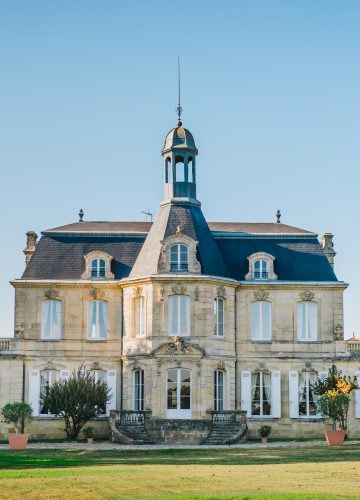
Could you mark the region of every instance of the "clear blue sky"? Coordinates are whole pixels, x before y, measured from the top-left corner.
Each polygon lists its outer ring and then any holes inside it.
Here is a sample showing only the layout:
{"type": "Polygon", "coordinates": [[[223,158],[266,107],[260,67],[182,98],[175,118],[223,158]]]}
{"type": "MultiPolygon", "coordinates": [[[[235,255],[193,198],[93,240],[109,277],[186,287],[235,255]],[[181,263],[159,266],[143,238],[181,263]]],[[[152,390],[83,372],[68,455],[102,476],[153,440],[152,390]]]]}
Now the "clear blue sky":
{"type": "Polygon", "coordinates": [[[31,228],[39,234],[41,230],[76,221],[79,208],[84,208],[86,220],[143,220],[141,210],[157,208],[162,198],[162,161],[160,152],[166,132],[176,124],[177,76],[177,55],[181,56],[182,70],[183,122],[194,134],[198,148],[198,193],[207,220],[274,221],[276,209],[281,208],[283,222],[322,233],[328,231],[335,233],[336,271],[339,278],[351,284],[345,295],[345,327],[347,337],[355,330],[360,334],[358,311],[360,303],[359,161],[360,73],[360,2],[348,0],[249,1],[98,1],[0,0],[0,144],[2,237],[0,247],[0,330],[2,336],[11,336],[13,328],[13,291],[8,281],[22,275],[24,267],[25,232],[31,228]]]}

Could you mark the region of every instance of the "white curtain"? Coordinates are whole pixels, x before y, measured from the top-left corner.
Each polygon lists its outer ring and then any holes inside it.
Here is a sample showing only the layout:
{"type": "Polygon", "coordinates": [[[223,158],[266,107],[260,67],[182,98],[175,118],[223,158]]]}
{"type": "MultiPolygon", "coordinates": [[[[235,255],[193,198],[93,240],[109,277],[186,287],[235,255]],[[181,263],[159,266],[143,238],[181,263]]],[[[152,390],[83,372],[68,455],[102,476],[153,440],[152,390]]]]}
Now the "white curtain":
{"type": "Polygon", "coordinates": [[[99,338],[106,338],[107,330],[107,302],[105,301],[98,301],[99,317],[99,338]]]}
{"type": "Polygon", "coordinates": [[[304,301],[297,304],[297,322],[298,340],[317,340],[317,303],[309,301],[304,301]]]}
{"type": "Polygon", "coordinates": [[[251,303],[251,338],[254,340],[271,340],[271,303],[266,301],[259,301],[251,303]]]}
{"type": "Polygon", "coordinates": [[[96,316],[96,303],[97,302],[93,301],[88,303],[88,337],[92,338],[96,338],[96,323],[97,325],[96,316]]]}
{"type": "Polygon", "coordinates": [[[265,398],[270,408],[270,414],[271,412],[271,374],[269,373],[263,372],[263,387],[265,398]]]}
{"type": "Polygon", "coordinates": [[[171,335],[190,336],[190,297],[183,295],[174,295],[169,297],[168,308],[169,306],[169,330],[171,335]]]}
{"type": "Polygon", "coordinates": [[[42,302],[42,313],[41,332],[42,338],[61,338],[61,309],[62,303],[58,300],[47,300],[42,302]]]}

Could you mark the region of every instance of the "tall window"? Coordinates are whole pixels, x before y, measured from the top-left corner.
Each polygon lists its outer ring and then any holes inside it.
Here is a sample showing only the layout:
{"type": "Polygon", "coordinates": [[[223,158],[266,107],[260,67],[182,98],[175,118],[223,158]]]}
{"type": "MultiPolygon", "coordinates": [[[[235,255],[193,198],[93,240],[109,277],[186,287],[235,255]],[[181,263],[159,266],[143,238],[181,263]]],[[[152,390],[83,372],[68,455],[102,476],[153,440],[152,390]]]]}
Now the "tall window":
{"type": "Polygon", "coordinates": [[[107,301],[93,301],[89,302],[88,311],[88,337],[92,339],[105,339],[107,336],[107,301]]]}
{"type": "Polygon", "coordinates": [[[305,301],[297,303],[297,334],[298,340],[305,341],[315,341],[317,338],[317,303],[309,301],[305,301]]]}
{"type": "Polygon", "coordinates": [[[105,260],[97,258],[98,259],[93,259],[91,262],[91,277],[98,278],[105,278],[106,266],[105,260]]]}
{"type": "Polygon", "coordinates": [[[144,311],[144,309],[145,301],[143,296],[140,296],[133,299],[134,331],[135,336],[144,336],[145,334],[144,311]]]}
{"type": "Polygon", "coordinates": [[[318,397],[314,394],[313,385],[316,379],[317,378],[315,374],[306,372],[300,372],[298,376],[298,390],[299,412],[299,417],[309,417],[318,415],[316,402],[317,402],[318,397]]]}
{"type": "Polygon", "coordinates": [[[269,275],[268,263],[265,259],[260,259],[255,261],[253,265],[254,267],[254,272],[253,270],[254,275],[254,279],[268,279],[269,275]]]}
{"type": "Polygon", "coordinates": [[[49,389],[53,383],[57,381],[59,377],[59,372],[55,370],[42,370],[40,373],[40,414],[43,415],[50,414],[49,410],[44,404],[44,398],[48,393],[49,389]]]}
{"type": "MultiPolygon", "coordinates": [[[[89,372],[94,378],[95,383],[100,382],[107,382],[107,372],[104,370],[100,369],[97,369],[93,370],[89,370],[89,372]]],[[[106,405],[103,405],[101,409],[101,414],[106,414],[106,405]]]]}
{"type": "Polygon", "coordinates": [[[42,302],[42,310],[41,333],[41,337],[44,339],[57,339],[61,338],[61,327],[62,305],[61,301],[57,300],[46,300],[42,302]]]}
{"type": "Polygon", "coordinates": [[[251,415],[256,416],[267,416],[271,415],[271,374],[266,372],[256,372],[251,374],[251,415]]]}
{"type": "Polygon", "coordinates": [[[271,303],[267,301],[258,301],[251,304],[251,339],[256,341],[257,340],[271,340],[271,303]]]}
{"type": "Polygon", "coordinates": [[[144,371],[141,369],[134,371],[134,410],[140,411],[144,410],[144,371]]]}
{"type": "Polygon", "coordinates": [[[223,337],[224,335],[224,300],[220,298],[215,298],[214,301],[214,319],[215,323],[214,330],[214,335],[218,337],[223,337]]]}
{"type": "Polygon", "coordinates": [[[170,249],[170,271],[188,271],[189,255],[189,250],[187,246],[180,244],[175,244],[170,249]]]}
{"type": "Polygon", "coordinates": [[[183,295],[173,295],[169,297],[168,304],[168,313],[169,335],[172,336],[190,336],[190,297],[183,295]]]}
{"type": "Polygon", "coordinates": [[[217,369],[214,373],[214,410],[216,411],[220,411],[224,410],[224,372],[217,369]]]}

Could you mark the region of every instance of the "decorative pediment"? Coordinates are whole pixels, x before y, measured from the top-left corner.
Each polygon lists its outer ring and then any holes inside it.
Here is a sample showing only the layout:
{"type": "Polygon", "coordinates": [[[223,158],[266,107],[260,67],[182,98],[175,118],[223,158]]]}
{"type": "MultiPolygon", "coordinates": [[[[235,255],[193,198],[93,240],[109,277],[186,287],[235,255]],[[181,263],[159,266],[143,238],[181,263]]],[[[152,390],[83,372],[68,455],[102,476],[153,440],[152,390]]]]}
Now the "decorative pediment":
{"type": "Polygon", "coordinates": [[[177,355],[187,355],[200,356],[202,357],[206,355],[205,350],[196,344],[192,344],[185,342],[184,338],[179,336],[174,337],[172,342],[165,343],[161,345],[152,352],[152,355],[170,356],[177,355]]]}
{"type": "Polygon", "coordinates": [[[96,288],[97,289],[93,288],[95,289],[91,289],[89,293],[90,293],[91,298],[94,300],[102,300],[105,298],[105,294],[104,291],[101,290],[96,288]]]}
{"type": "Polygon", "coordinates": [[[50,300],[54,300],[58,299],[59,295],[59,291],[55,289],[51,288],[53,289],[49,289],[44,292],[45,297],[50,300]]]}
{"type": "Polygon", "coordinates": [[[269,298],[269,294],[267,291],[263,290],[255,290],[253,296],[254,294],[254,299],[258,301],[263,301],[268,299],[269,298]]]}
{"type": "Polygon", "coordinates": [[[301,299],[304,301],[312,301],[314,298],[315,293],[310,290],[307,289],[299,293],[301,299]]]}

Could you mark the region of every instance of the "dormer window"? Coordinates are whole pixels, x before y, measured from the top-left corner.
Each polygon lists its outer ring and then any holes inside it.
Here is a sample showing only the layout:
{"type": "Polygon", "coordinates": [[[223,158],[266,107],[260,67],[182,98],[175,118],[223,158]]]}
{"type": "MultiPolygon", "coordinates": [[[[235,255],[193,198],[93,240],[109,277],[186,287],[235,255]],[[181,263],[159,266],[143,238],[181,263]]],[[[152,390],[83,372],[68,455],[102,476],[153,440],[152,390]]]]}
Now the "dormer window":
{"type": "Polygon", "coordinates": [[[176,244],[170,247],[170,272],[183,271],[189,271],[189,249],[187,245],[180,244],[176,244]]]}
{"type": "Polygon", "coordinates": [[[277,276],[274,272],[274,262],[275,258],[271,255],[267,253],[263,252],[258,252],[253,254],[248,257],[249,265],[249,271],[244,278],[247,280],[277,280],[277,276]]]}
{"type": "Polygon", "coordinates": [[[111,271],[111,262],[113,257],[105,252],[98,250],[91,252],[84,256],[85,262],[85,271],[82,275],[83,279],[97,280],[102,279],[114,279],[114,275],[111,271]]]}
{"type": "Polygon", "coordinates": [[[267,261],[263,259],[259,259],[254,262],[253,267],[253,275],[254,279],[269,279],[268,263],[267,261]]]}
{"type": "Polygon", "coordinates": [[[104,259],[100,259],[96,258],[98,259],[93,259],[91,262],[91,277],[94,278],[105,278],[106,268],[106,263],[104,259]]]}

